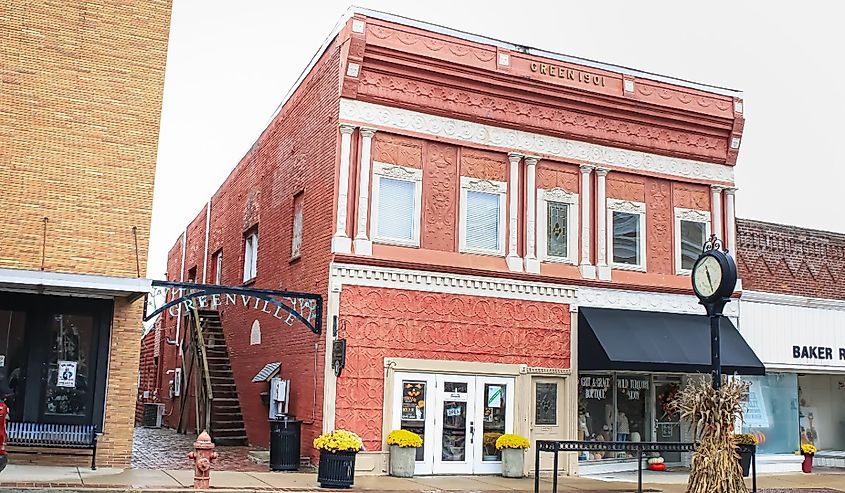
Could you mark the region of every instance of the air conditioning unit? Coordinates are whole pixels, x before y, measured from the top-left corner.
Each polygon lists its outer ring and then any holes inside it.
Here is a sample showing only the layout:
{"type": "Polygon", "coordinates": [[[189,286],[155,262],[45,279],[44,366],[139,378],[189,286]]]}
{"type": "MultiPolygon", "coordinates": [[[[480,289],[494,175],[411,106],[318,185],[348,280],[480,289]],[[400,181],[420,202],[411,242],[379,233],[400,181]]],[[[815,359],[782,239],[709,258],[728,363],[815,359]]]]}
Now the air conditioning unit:
{"type": "Polygon", "coordinates": [[[164,404],[158,403],[145,403],[144,405],[143,426],[149,428],[161,428],[164,411],[164,404]]]}

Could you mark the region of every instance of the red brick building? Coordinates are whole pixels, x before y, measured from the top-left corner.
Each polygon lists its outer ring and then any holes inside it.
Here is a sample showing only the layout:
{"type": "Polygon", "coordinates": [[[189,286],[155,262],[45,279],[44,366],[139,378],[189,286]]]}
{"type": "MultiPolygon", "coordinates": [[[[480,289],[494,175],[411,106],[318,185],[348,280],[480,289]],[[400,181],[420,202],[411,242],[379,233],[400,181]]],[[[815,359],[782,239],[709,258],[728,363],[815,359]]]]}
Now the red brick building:
{"type": "MultiPolygon", "coordinates": [[[[310,442],[320,432],[343,427],[361,434],[368,451],[357,458],[360,470],[385,472],[385,435],[400,426],[423,433],[426,445],[418,451],[417,473],[496,473],[502,462],[490,443],[499,433],[516,432],[534,439],[567,437],[649,439],[656,435],[655,395],[702,368],[701,361],[666,361],[650,370],[647,343],[637,365],[619,361],[600,347],[601,317],[622,317],[646,331],[645,317],[673,316],[696,327],[703,313],[691,292],[688,273],[708,234],[717,233],[734,250],[734,173],[744,123],[741,93],[520,46],[368,10],[353,9],[322,48],[259,139],[175,243],[168,256],[167,279],[318,293],[326,300],[324,333],[319,336],[244,307],[224,306],[219,314],[249,443],[268,444],[267,408],[260,396],[268,384],[251,382],[266,363],[281,362],[281,376],[291,381],[290,413],[303,421],[303,455],[315,457],[310,442]],[[332,368],[332,342],[346,340],[346,364],[338,377],[332,368]],[[605,359],[579,357],[599,350],[605,359]]],[[[185,331],[179,318],[165,317],[161,340],[177,340],[185,331]]],[[[172,346],[162,346],[162,373],[182,365],[172,346]]],[[[169,411],[185,397],[169,398],[167,376],[157,392],[169,411]]],[[[574,472],[575,456],[565,467],[574,472]]]]}

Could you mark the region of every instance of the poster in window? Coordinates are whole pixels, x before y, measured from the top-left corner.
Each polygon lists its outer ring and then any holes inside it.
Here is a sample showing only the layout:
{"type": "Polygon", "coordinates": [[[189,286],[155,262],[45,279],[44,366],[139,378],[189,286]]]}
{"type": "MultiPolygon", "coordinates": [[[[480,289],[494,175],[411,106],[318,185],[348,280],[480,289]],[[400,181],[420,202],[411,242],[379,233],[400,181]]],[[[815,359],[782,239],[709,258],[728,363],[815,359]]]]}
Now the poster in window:
{"type": "Polygon", "coordinates": [[[416,382],[404,381],[402,393],[402,420],[425,420],[425,390],[426,384],[423,382],[416,382]]]}
{"type": "Polygon", "coordinates": [[[76,379],[77,361],[58,361],[58,373],[56,387],[76,388],[76,379]]]}
{"type": "Polygon", "coordinates": [[[752,382],[749,388],[749,394],[744,415],[744,422],[746,426],[756,428],[769,428],[769,419],[765,401],[762,394],[762,389],[759,383],[752,382]]]}

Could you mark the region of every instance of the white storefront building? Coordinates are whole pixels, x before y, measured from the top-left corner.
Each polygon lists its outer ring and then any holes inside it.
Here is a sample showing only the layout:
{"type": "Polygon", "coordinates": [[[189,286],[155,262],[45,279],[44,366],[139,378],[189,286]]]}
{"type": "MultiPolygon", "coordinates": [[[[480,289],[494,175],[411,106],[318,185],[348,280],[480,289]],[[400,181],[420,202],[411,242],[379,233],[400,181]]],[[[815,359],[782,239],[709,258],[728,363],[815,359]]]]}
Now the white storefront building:
{"type": "Polygon", "coordinates": [[[799,470],[800,458],[794,455],[801,443],[812,443],[819,449],[814,463],[819,466],[845,467],[845,301],[750,291],[744,291],[740,303],[739,331],[766,367],[767,376],[743,378],[751,384],[750,399],[742,432],[755,433],[760,441],[758,452],[767,463],[780,462],[785,470],[799,470]]]}

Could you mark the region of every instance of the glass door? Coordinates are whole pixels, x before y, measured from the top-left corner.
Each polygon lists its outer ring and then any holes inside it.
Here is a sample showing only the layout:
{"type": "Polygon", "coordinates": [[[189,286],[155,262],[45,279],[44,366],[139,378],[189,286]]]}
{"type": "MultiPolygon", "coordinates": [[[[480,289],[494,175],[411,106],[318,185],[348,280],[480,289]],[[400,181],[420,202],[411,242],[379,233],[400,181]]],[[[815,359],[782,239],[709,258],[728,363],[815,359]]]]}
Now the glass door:
{"type": "Polygon", "coordinates": [[[26,311],[0,310],[0,366],[4,380],[0,384],[0,392],[9,394],[5,401],[9,408],[9,421],[22,421],[24,408],[29,354],[28,346],[25,342],[26,336],[26,311]]]}
{"type": "Polygon", "coordinates": [[[446,473],[461,474],[472,473],[474,461],[474,437],[476,432],[475,397],[475,377],[436,375],[437,390],[435,403],[437,412],[434,429],[434,456],[433,473],[438,474],[446,473]]]}
{"type": "Polygon", "coordinates": [[[421,436],[423,440],[423,446],[417,449],[416,453],[415,474],[431,474],[433,466],[434,448],[433,440],[436,409],[434,404],[435,378],[433,374],[408,373],[397,373],[394,385],[394,399],[398,400],[398,405],[395,409],[392,429],[403,429],[411,431],[421,436]]]}
{"type": "Polygon", "coordinates": [[[503,434],[513,432],[513,390],[514,380],[510,378],[488,377],[475,377],[475,417],[474,421],[481,434],[479,439],[473,440],[474,455],[473,473],[500,473],[502,469],[501,451],[497,450],[495,446],[496,439],[503,434]]]}
{"type": "MultiPolygon", "coordinates": [[[[655,391],[655,435],[656,433],[655,441],[660,442],[681,442],[681,422],[679,413],[670,409],[669,404],[676,397],[680,387],[680,379],[673,379],[666,381],[655,381],[654,387],[655,391]]],[[[662,455],[667,463],[681,463],[681,452],[664,452],[662,455]]]]}

